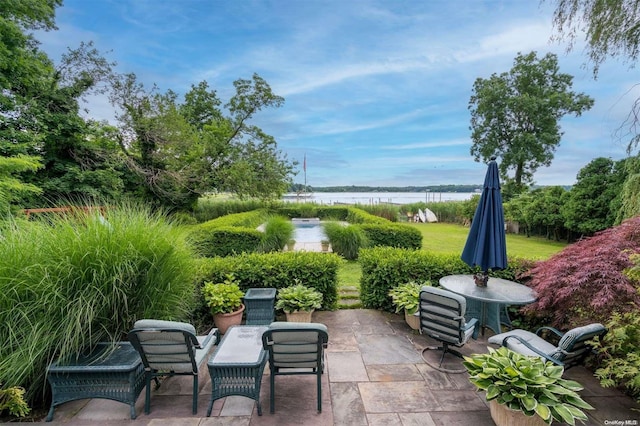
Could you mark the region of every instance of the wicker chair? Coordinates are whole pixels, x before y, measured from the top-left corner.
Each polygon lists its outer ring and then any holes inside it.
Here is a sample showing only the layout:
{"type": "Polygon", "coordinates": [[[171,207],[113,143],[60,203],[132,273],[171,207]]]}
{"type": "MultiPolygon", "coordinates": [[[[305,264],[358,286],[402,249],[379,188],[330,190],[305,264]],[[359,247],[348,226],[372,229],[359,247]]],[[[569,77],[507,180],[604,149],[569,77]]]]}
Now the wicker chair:
{"type": "Polygon", "coordinates": [[[568,368],[580,364],[592,350],[587,341],[605,334],[607,330],[601,323],[593,323],[588,325],[575,328],[563,333],[552,327],[541,327],[534,333],[525,330],[517,329],[495,335],[489,338],[487,342],[491,344],[504,346],[516,352],[527,355],[538,356],[555,364],[564,366],[568,368]],[[542,338],[543,332],[547,332],[558,340],[557,345],[542,338]]]}
{"type": "Polygon", "coordinates": [[[268,355],[270,371],[270,412],[275,413],[275,375],[293,375],[308,374],[317,376],[317,411],[322,412],[322,396],[321,383],[324,366],[324,350],[328,341],[327,329],[325,325],[318,323],[273,322],[263,334],[262,339],[264,349],[268,351],[268,355]]]}
{"type": "Polygon", "coordinates": [[[128,334],[128,339],[139,353],[145,368],[146,391],[145,406],[145,413],[150,414],[150,390],[152,378],[159,387],[158,377],[178,375],[193,375],[193,414],[197,414],[198,384],[198,370],[213,346],[219,339],[218,330],[214,328],[207,336],[196,336],[195,328],[191,324],[171,321],[144,319],[136,322],[133,329],[128,334]]]}

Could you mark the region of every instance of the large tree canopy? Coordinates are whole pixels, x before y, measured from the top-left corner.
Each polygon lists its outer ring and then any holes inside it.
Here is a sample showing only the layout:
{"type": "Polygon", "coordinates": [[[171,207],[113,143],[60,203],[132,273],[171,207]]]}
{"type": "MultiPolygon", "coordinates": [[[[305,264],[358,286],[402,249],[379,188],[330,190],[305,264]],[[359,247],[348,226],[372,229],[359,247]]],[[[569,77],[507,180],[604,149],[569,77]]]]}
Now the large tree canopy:
{"type": "Polygon", "coordinates": [[[234,82],[236,93],[224,106],[224,112],[220,107],[221,103],[214,90],[210,90],[206,81],[193,86],[180,103],[175,92],[160,93],[156,87],[147,91],[132,73],[115,80],[111,97],[113,104],[122,112],[118,118],[120,122],[118,140],[128,166],[138,178],[136,183],[141,186],[138,194],[150,200],[160,200],[163,205],[178,208],[190,207],[205,191],[229,191],[241,196],[257,196],[265,198],[281,195],[288,187],[293,166],[277,148],[274,138],[248,122],[256,113],[264,108],[279,107],[284,100],[272,92],[268,84],[255,73],[251,80],[239,79],[234,82]]]}
{"type": "Polygon", "coordinates": [[[488,161],[490,157],[495,155],[501,157],[499,165],[507,196],[523,191],[525,185],[533,183],[533,175],[540,166],[549,166],[561,138],[559,121],[564,115],[571,114],[579,115],[592,107],[593,101],[589,96],[571,91],[573,76],[560,72],[556,55],[549,53],[539,59],[534,51],[526,55],[520,54],[515,58],[513,68],[508,72],[493,74],[487,79],[479,78],[475,81],[469,107],[471,114],[472,145],[471,153],[476,161],[488,161]],[[515,174],[512,178],[509,174],[510,170],[515,174]]]}

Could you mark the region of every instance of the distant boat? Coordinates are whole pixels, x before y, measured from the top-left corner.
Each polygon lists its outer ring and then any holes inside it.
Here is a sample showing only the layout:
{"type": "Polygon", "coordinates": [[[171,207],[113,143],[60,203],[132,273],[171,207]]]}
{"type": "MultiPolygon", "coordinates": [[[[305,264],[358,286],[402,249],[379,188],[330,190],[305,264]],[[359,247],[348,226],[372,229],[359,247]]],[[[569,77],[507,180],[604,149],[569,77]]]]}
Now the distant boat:
{"type": "Polygon", "coordinates": [[[313,198],[313,193],[308,193],[304,192],[306,193],[287,193],[282,196],[283,199],[308,199],[313,198]]]}

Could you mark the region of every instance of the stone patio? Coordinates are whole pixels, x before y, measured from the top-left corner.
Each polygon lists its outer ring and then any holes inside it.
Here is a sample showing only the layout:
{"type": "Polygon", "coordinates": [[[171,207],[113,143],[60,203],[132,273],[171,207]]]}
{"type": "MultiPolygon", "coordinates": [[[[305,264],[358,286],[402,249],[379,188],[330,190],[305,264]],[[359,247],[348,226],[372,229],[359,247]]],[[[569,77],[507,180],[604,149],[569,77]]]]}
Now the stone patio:
{"type": "MultiPolygon", "coordinates": [[[[264,414],[258,417],[255,401],[242,397],[228,397],[215,402],[211,417],[205,417],[211,392],[210,378],[206,369],[201,373],[197,415],[191,413],[191,377],[176,377],[165,380],[160,388],[152,393],[151,414],[144,415],[144,390],[137,402],[137,420],[129,420],[129,407],[121,403],[99,399],[69,402],[56,408],[53,424],[84,425],[227,425],[350,425],[421,425],[425,426],[442,425],[493,425],[486,400],[467,379],[467,373],[442,373],[430,367],[423,357],[422,349],[437,343],[409,329],[402,316],[373,310],[341,310],[333,312],[315,312],[312,320],[328,325],[329,344],[326,354],[326,370],[323,376],[323,409],[321,413],[316,412],[315,376],[277,376],[276,381],[276,401],[275,414],[269,414],[269,387],[268,366],[263,377],[261,399],[264,414]]],[[[618,390],[602,388],[589,371],[582,367],[573,367],[564,376],[579,381],[585,388],[580,395],[597,409],[589,412],[588,425],[640,425],[640,406],[618,390]]],[[[462,353],[486,352],[486,336],[463,346],[462,353]]],[[[461,368],[460,359],[447,355],[443,366],[453,370],[461,368]]],[[[424,356],[428,362],[437,364],[440,354],[427,351],[424,356]]]]}

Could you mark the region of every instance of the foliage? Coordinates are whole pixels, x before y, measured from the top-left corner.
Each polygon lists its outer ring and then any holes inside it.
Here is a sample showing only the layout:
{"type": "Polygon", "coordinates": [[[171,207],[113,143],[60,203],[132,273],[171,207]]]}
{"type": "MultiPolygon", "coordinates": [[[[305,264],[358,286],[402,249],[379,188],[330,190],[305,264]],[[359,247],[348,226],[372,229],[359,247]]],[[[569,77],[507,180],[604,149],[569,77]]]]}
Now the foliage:
{"type": "Polygon", "coordinates": [[[233,274],[227,274],[224,282],[220,283],[205,282],[202,288],[202,293],[207,304],[210,309],[212,314],[221,314],[234,312],[241,308],[244,294],[239,288],[238,283],[233,274]]]}
{"type": "Polygon", "coordinates": [[[208,281],[220,282],[231,272],[237,280],[241,289],[245,291],[250,288],[274,288],[278,289],[294,285],[299,282],[303,282],[306,286],[313,287],[323,295],[323,309],[331,310],[336,308],[338,295],[337,290],[337,270],[343,261],[336,255],[331,253],[305,252],[276,252],[265,254],[261,253],[243,254],[231,257],[206,259],[201,260],[198,282],[208,281]]]}
{"type": "Polygon", "coordinates": [[[559,119],[568,114],[579,116],[582,112],[590,109],[594,101],[584,94],[571,91],[573,77],[560,72],[556,55],[549,53],[539,59],[534,51],[526,55],[518,54],[510,71],[498,75],[494,73],[487,79],[479,78],[474,82],[473,91],[470,101],[472,140],[471,153],[476,161],[487,161],[493,156],[502,157],[499,166],[505,199],[523,191],[525,185],[533,182],[533,175],[539,167],[550,165],[561,138],[559,119]],[[508,171],[513,171],[514,177],[508,175],[508,171]]]}
{"type": "Polygon", "coordinates": [[[39,157],[27,156],[20,154],[12,157],[0,157],[0,190],[2,211],[7,212],[10,204],[17,202],[31,194],[38,194],[42,192],[41,188],[35,185],[23,182],[15,176],[21,172],[30,171],[35,171],[42,166],[39,157]]]}
{"type": "Polygon", "coordinates": [[[525,279],[530,278],[530,285],[537,293],[538,297],[537,301],[525,307],[525,312],[538,313],[552,318],[552,325],[558,328],[565,328],[592,322],[606,322],[614,312],[620,310],[627,311],[640,304],[640,296],[635,285],[623,272],[633,266],[628,254],[640,252],[640,216],[624,222],[620,225],[600,232],[589,238],[581,240],[567,247],[547,260],[541,262],[520,277],[525,279]]]}
{"type": "MultiPolygon", "coordinates": [[[[640,19],[640,2],[636,0],[614,0],[610,1],[590,0],[556,0],[557,6],[554,15],[554,25],[559,34],[557,38],[569,40],[569,50],[574,47],[575,41],[579,34],[585,34],[586,51],[593,66],[594,77],[597,76],[600,65],[609,57],[622,57],[633,69],[640,53],[640,30],[637,24],[640,19]]],[[[629,136],[630,140],[627,147],[629,153],[640,141],[640,134],[638,130],[638,118],[640,114],[640,99],[636,99],[621,129],[628,126],[628,131],[622,136],[629,136]]]]}
{"type": "Polygon", "coordinates": [[[260,231],[252,228],[237,227],[220,227],[211,229],[196,228],[190,232],[187,240],[198,256],[209,257],[214,257],[219,256],[223,257],[236,255],[242,253],[258,252],[263,243],[264,234],[260,231]]]}
{"type": "Polygon", "coordinates": [[[217,199],[216,197],[200,197],[194,209],[194,216],[197,218],[198,222],[204,222],[232,214],[241,213],[262,209],[265,204],[262,200],[217,199]]]}
{"type": "Polygon", "coordinates": [[[152,200],[160,200],[164,206],[192,207],[200,195],[211,190],[231,192],[241,197],[259,197],[265,199],[281,196],[289,185],[289,176],[294,167],[278,149],[275,139],[250,122],[257,112],[265,108],[280,107],[285,100],[274,94],[266,81],[256,74],[250,79],[239,79],[233,82],[235,93],[221,110],[221,102],[205,81],[192,86],[180,103],[172,90],[160,94],[156,88],[147,91],[133,74],[114,77],[110,99],[112,103],[121,113],[118,117],[120,124],[120,146],[129,168],[137,177],[144,189],[140,195],[152,200]]]}
{"type": "Polygon", "coordinates": [[[256,228],[267,220],[268,214],[266,210],[262,209],[254,210],[245,212],[226,215],[203,223],[200,226],[201,229],[210,230],[223,227],[235,227],[256,228]]]}
{"type": "Polygon", "coordinates": [[[381,217],[389,221],[394,222],[398,222],[399,211],[399,207],[391,204],[380,203],[378,204],[356,204],[355,207],[365,211],[376,216],[381,217]]]}
{"type": "Polygon", "coordinates": [[[412,315],[418,310],[419,304],[419,295],[422,286],[430,286],[431,284],[428,280],[422,283],[412,282],[404,283],[392,288],[389,292],[393,304],[396,308],[395,312],[399,313],[406,310],[408,314],[412,315]]]}
{"type": "Polygon", "coordinates": [[[562,210],[565,220],[565,226],[569,229],[582,234],[589,235],[607,228],[614,224],[618,209],[612,209],[611,204],[621,191],[626,175],[623,162],[614,163],[610,158],[599,157],[593,160],[579,171],[576,182],[569,193],[568,198],[562,210]]]}
{"type": "Polygon", "coordinates": [[[600,363],[595,375],[603,387],[625,386],[631,395],[640,403],[640,316],[637,309],[633,312],[629,312],[622,314],[614,313],[606,326],[608,330],[602,339],[594,339],[591,343],[599,355],[600,363]]]}
{"type": "MultiPolygon", "coordinates": [[[[360,285],[360,295],[364,308],[382,309],[390,312],[394,311],[392,300],[389,296],[389,291],[397,286],[411,281],[437,283],[443,276],[458,274],[470,274],[474,271],[460,259],[460,253],[446,254],[385,247],[361,249],[359,260],[362,267],[362,275],[360,285]]],[[[515,274],[527,270],[531,262],[523,259],[508,257],[508,269],[492,272],[490,275],[510,280],[515,280],[515,274]]]]}
{"type": "Polygon", "coordinates": [[[347,260],[353,260],[357,259],[360,248],[368,246],[368,240],[366,234],[359,226],[351,225],[343,225],[337,222],[328,222],[323,225],[324,231],[330,241],[333,252],[341,256],[347,260]]]}
{"type": "Polygon", "coordinates": [[[538,357],[526,356],[502,347],[498,349],[489,348],[489,353],[477,354],[464,358],[463,364],[469,373],[469,380],[480,390],[486,391],[486,397],[487,401],[495,400],[513,410],[521,411],[528,416],[537,415],[550,424],[553,420],[574,425],[576,419],[583,421],[588,419],[582,409],[595,409],[582,399],[577,392],[584,389],[578,382],[562,379],[564,368],[553,364],[538,357]]]}
{"type": "Polygon", "coordinates": [[[261,251],[268,252],[279,251],[283,249],[294,234],[294,224],[289,220],[281,216],[270,216],[267,220],[264,226],[264,233],[261,246],[261,251]]]}
{"type": "Polygon", "coordinates": [[[195,292],[193,255],[184,242],[183,230],[172,226],[158,213],[152,214],[148,209],[133,205],[122,205],[108,209],[106,220],[97,214],[78,212],[74,215],[53,217],[50,222],[36,221],[5,222],[2,229],[3,243],[0,248],[0,322],[3,326],[0,330],[0,381],[8,386],[23,386],[27,391],[27,401],[44,393],[46,366],[56,357],[71,357],[101,341],[118,342],[138,318],[185,319],[193,308],[195,292]]]}
{"type": "Polygon", "coordinates": [[[282,288],[278,290],[277,299],[275,306],[276,309],[280,309],[288,313],[299,311],[310,311],[321,308],[322,304],[323,295],[316,290],[298,283],[298,284],[288,287],[282,288]]]}
{"type": "Polygon", "coordinates": [[[25,392],[24,388],[16,386],[4,389],[0,388],[0,413],[6,410],[12,415],[18,417],[24,417],[30,412],[30,408],[24,398],[25,392]]]}
{"type": "Polygon", "coordinates": [[[418,229],[404,224],[372,224],[366,223],[357,225],[365,234],[371,246],[385,246],[417,250],[422,247],[422,235],[418,229]]]}
{"type": "Polygon", "coordinates": [[[348,214],[346,220],[350,223],[354,224],[369,223],[388,224],[390,222],[385,219],[371,214],[363,210],[356,207],[348,207],[348,214]]]}
{"type": "Polygon", "coordinates": [[[623,220],[640,215],[640,154],[636,156],[628,158],[625,163],[627,173],[627,177],[622,187],[620,195],[620,207],[617,213],[615,224],[620,224],[623,220]]]}

